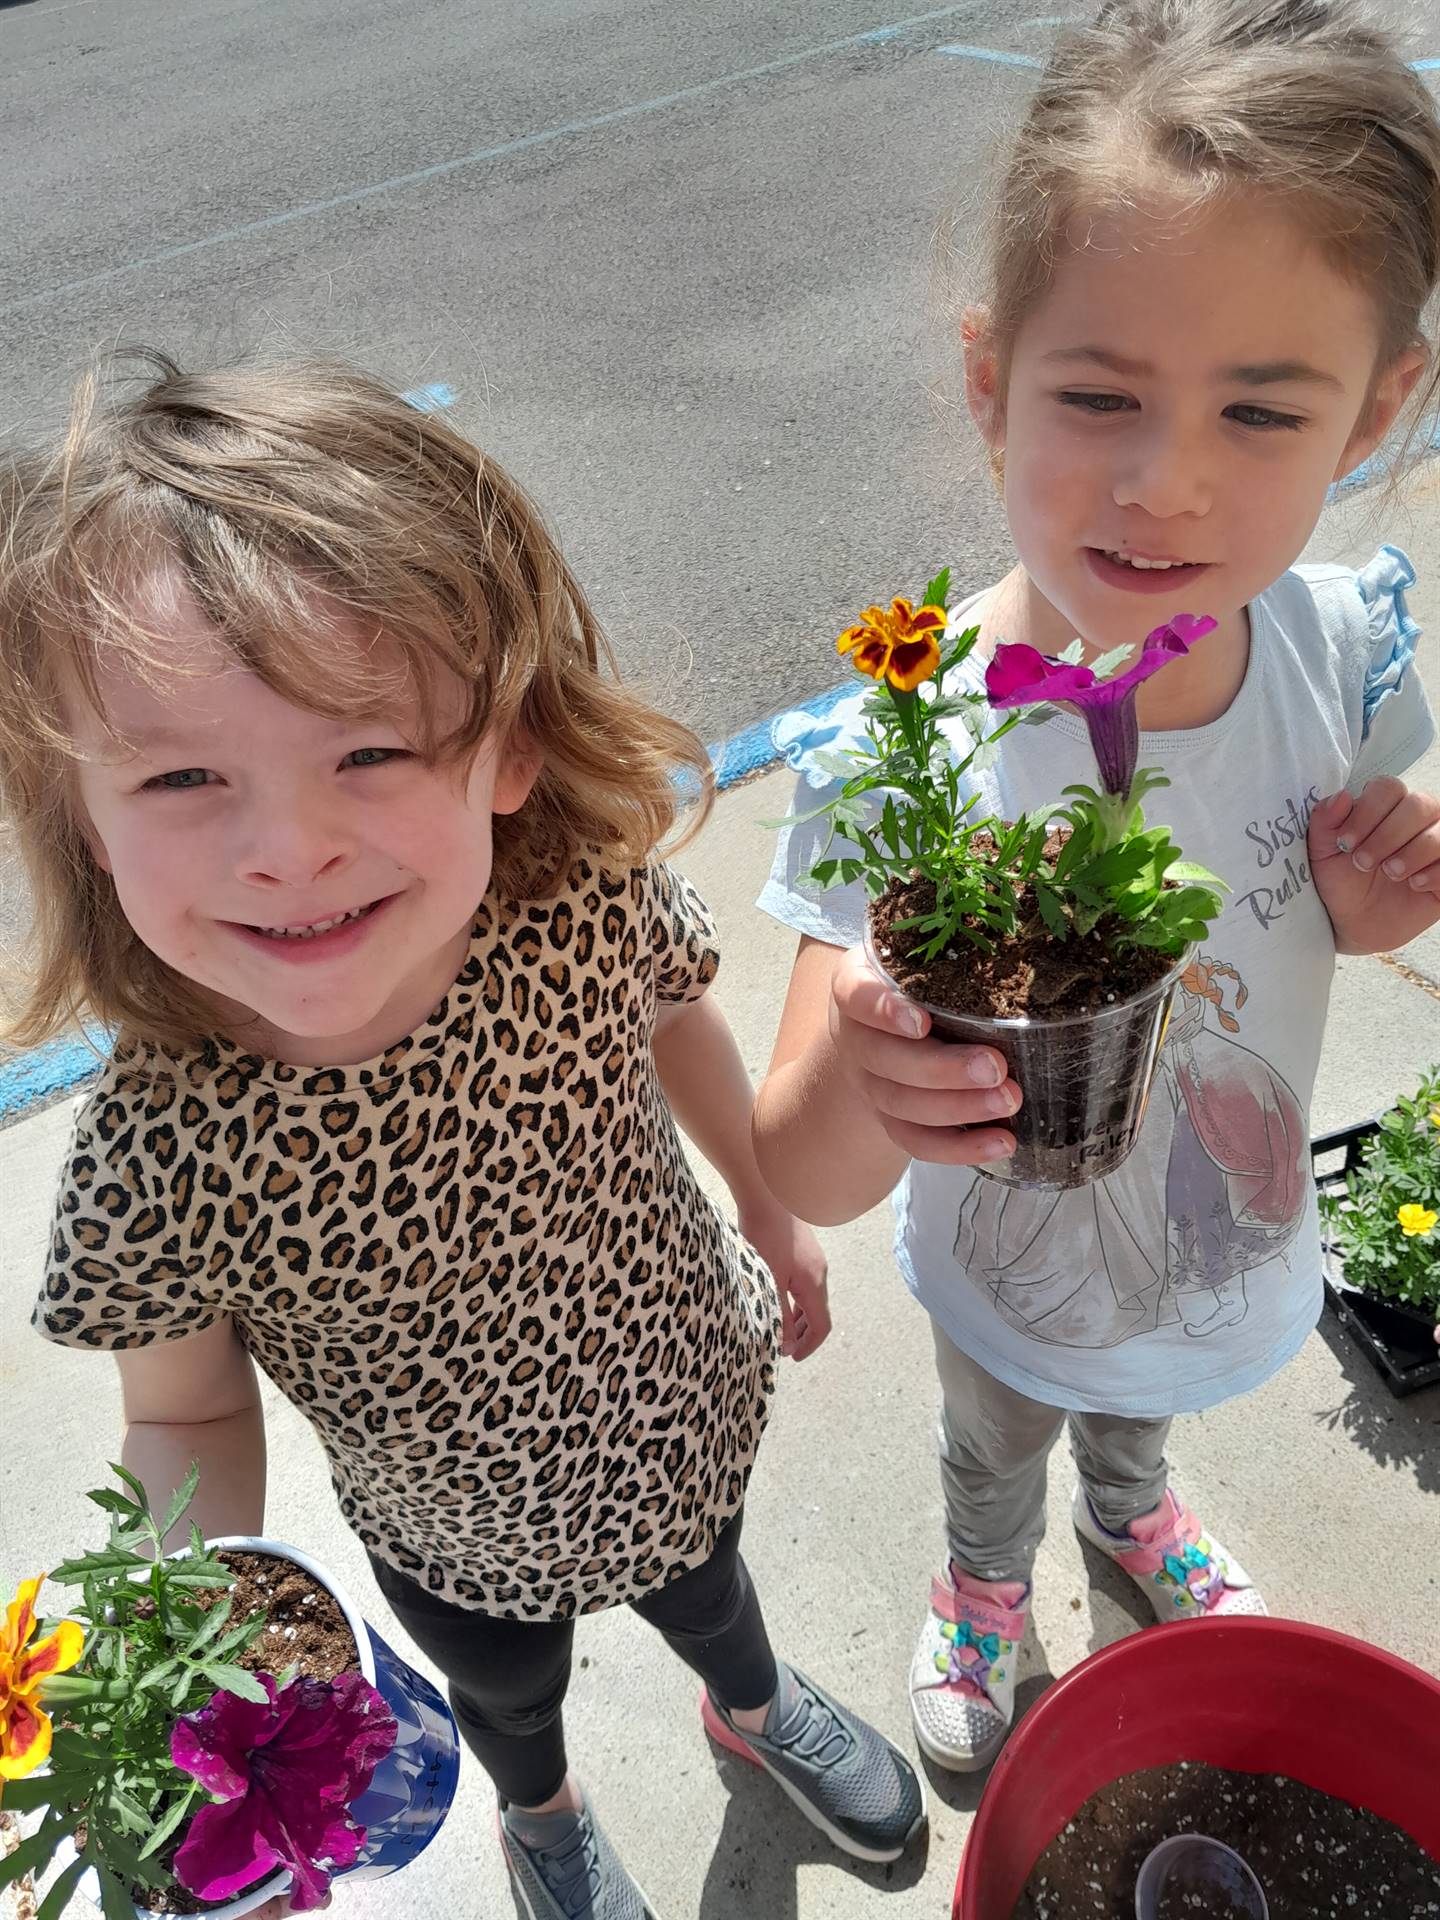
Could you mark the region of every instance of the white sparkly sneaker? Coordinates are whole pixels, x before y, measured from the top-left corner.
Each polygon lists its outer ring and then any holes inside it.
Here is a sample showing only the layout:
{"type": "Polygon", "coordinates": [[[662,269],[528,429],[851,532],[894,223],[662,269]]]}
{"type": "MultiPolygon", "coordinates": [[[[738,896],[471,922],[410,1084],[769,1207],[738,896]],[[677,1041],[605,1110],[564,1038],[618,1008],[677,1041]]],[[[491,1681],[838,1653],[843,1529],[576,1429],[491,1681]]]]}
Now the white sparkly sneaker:
{"type": "Polygon", "coordinates": [[[931,1608],[918,1642],[910,1673],[911,1710],[918,1742],[925,1754],[940,1767],[957,1772],[978,1771],[991,1763],[1006,1740],[1012,1720],[1019,1649],[1028,1625],[1030,1589],[1026,1582],[988,1582],[958,1571],[951,1562],[946,1574],[931,1581],[931,1608]]]}
{"type": "Polygon", "coordinates": [[[1161,1622],[1223,1616],[1268,1614],[1268,1607],[1242,1567],[1214,1538],[1204,1534],[1194,1514],[1168,1489],[1157,1509],[1131,1523],[1125,1536],[1112,1533],[1099,1521],[1083,1488],[1076,1486],[1071,1503],[1076,1531],[1131,1576],[1147,1597],[1161,1622]]]}

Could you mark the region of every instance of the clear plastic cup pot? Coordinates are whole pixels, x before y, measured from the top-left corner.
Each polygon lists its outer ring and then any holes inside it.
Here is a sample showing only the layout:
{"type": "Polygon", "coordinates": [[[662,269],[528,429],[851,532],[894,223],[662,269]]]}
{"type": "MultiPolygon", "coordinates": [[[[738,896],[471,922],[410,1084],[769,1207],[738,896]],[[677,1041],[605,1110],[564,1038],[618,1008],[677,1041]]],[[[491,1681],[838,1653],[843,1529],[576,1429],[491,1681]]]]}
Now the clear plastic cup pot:
{"type": "Polygon", "coordinates": [[[1066,1189],[1088,1185],[1121,1166],[1138,1140],[1177,985],[1195,950],[1188,950],[1162,978],[1136,996],[1092,1012],[1052,1019],[988,1018],[937,1007],[904,990],[889,976],[867,929],[866,951],[873,968],[893,989],[929,1013],[933,1035],[944,1040],[998,1050],[1023,1095],[1021,1108],[1005,1123],[1018,1144],[1010,1157],[977,1166],[978,1173],[1012,1187],[1066,1189]]]}
{"type": "Polygon", "coordinates": [[[1171,1916],[1195,1915],[1197,1920],[1269,1920],[1269,1905],[1260,1883],[1246,1861],[1230,1847],[1205,1835],[1191,1834],[1171,1837],[1154,1848],[1144,1861],[1136,1884],[1135,1907],[1136,1920],[1171,1920],[1171,1916]]]}

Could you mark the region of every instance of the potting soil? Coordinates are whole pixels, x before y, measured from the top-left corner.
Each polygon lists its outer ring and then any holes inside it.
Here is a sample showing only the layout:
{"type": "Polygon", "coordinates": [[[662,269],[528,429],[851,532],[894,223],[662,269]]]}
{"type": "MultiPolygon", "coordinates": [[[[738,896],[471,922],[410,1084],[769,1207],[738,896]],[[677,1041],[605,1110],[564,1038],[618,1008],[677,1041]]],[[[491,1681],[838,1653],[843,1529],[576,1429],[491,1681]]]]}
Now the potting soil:
{"type": "MultiPolygon", "coordinates": [[[[1142,1864],[1153,1847],[1175,1834],[1200,1833],[1224,1843],[1243,1856],[1265,1892],[1271,1920],[1427,1920],[1440,1915],[1440,1866],[1400,1829],[1373,1814],[1280,1775],[1235,1772],[1198,1763],[1180,1763],[1123,1776],[1090,1798],[1036,1861],[1012,1920],[1135,1920],[1135,1886],[1142,1864]]],[[[1159,1920],[1233,1920],[1250,1912],[1222,1895],[1197,1907],[1194,1894],[1170,1893],[1159,1910],[1159,1920]]]]}
{"type": "Polygon", "coordinates": [[[229,1592],[232,1602],[231,1622],[237,1622],[260,1610],[267,1614],[267,1627],[236,1662],[251,1671],[277,1674],[295,1665],[307,1677],[326,1683],[344,1672],[360,1670],[354,1637],[334,1597],[292,1562],[248,1551],[225,1549],[217,1556],[237,1577],[229,1592]]]}
{"type": "Polygon", "coordinates": [[[987,1018],[1055,1018],[1103,1010],[1133,997],[1163,977],[1174,964],[1174,958],[1149,948],[1112,949],[1098,932],[1054,940],[1032,906],[1027,920],[1027,888],[1018,889],[1022,932],[998,940],[989,954],[961,935],[932,960],[912,958],[912,950],[931,937],[914,929],[897,930],[895,922],[934,911],[934,883],[918,879],[904,886],[893,883],[870,907],[870,923],[877,956],[886,972],[910,997],[933,1006],[987,1018]]]}

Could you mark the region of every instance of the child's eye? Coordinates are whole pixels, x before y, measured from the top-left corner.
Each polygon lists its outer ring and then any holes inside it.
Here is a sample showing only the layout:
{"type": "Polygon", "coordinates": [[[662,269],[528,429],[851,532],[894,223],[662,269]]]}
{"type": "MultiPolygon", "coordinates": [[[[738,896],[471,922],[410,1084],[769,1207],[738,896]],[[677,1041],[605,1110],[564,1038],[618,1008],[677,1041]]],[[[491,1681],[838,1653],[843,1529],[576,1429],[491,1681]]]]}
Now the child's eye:
{"type": "Polygon", "coordinates": [[[142,791],[177,791],[188,790],[206,785],[213,777],[208,770],[194,767],[172,771],[153,777],[144,782],[142,791]]]}
{"type": "Polygon", "coordinates": [[[1262,430],[1300,430],[1305,424],[1304,418],[1265,407],[1241,403],[1227,409],[1227,416],[1245,427],[1262,430]]]}
{"type": "Polygon", "coordinates": [[[395,760],[407,757],[406,750],[392,747],[367,747],[357,749],[346,755],[341,764],[359,767],[373,767],[387,764],[395,760]]]}
{"type": "Polygon", "coordinates": [[[1131,408],[1135,404],[1128,396],[1114,393],[1069,391],[1063,391],[1058,396],[1061,404],[1080,411],[1100,415],[1114,414],[1131,408]]]}

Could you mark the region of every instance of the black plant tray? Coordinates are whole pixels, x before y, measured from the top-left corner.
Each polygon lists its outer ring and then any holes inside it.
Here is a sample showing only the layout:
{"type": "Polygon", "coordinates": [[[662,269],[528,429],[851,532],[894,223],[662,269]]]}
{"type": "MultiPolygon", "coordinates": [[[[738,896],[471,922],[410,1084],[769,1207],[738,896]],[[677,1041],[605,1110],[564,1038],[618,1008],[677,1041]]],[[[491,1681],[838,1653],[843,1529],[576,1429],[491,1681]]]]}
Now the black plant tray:
{"type": "MultiPolygon", "coordinates": [[[[1346,1283],[1338,1249],[1325,1243],[1325,1297],[1334,1314],[1379,1371],[1392,1394],[1401,1397],[1440,1383],[1440,1350],[1434,1339],[1435,1320],[1428,1313],[1402,1302],[1383,1299],[1346,1283]]],[[[1358,1165],[1363,1142],[1378,1130],[1378,1120],[1373,1119],[1313,1139],[1310,1147],[1317,1186],[1322,1190],[1342,1187],[1346,1174],[1358,1165]],[[1340,1154],[1340,1161],[1321,1170],[1321,1159],[1340,1154]]]]}

